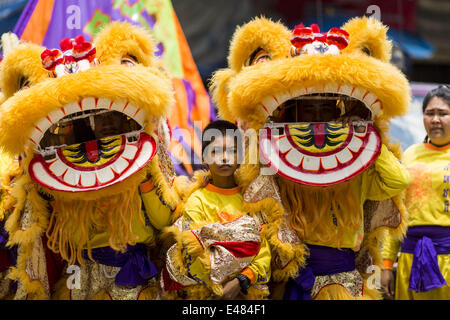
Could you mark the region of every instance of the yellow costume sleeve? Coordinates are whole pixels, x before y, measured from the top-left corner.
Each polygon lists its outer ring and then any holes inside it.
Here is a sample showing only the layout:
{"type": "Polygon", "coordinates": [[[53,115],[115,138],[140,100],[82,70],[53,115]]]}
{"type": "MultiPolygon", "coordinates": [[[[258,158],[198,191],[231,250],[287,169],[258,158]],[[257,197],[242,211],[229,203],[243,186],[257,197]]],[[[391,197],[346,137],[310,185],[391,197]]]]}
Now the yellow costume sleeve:
{"type": "Polygon", "coordinates": [[[146,214],[150,222],[156,229],[160,230],[170,224],[170,220],[172,212],[172,210],[161,200],[156,191],[157,189],[152,185],[150,179],[140,185],[141,197],[143,201],[146,214]]]}
{"type": "Polygon", "coordinates": [[[251,263],[242,273],[246,275],[251,280],[251,284],[263,284],[268,282],[270,278],[270,274],[271,270],[270,271],[271,259],[271,253],[268,241],[264,238],[262,238],[260,250],[258,254],[254,257],[251,263]],[[246,270],[251,270],[253,275],[249,272],[246,270]]]}
{"type": "Polygon", "coordinates": [[[410,184],[410,176],[406,168],[387,148],[383,143],[381,148],[381,152],[374,164],[374,166],[367,170],[366,179],[364,182],[365,198],[371,200],[377,200],[379,201],[388,199],[398,194],[410,184]]]}
{"type": "Polygon", "coordinates": [[[204,225],[214,221],[208,221],[211,220],[207,218],[207,212],[204,211],[205,207],[203,202],[201,193],[195,191],[188,199],[185,205],[182,218],[182,241],[184,249],[191,255],[195,257],[199,256],[203,251],[203,246],[190,230],[196,229],[204,225]]]}
{"type": "Polygon", "coordinates": [[[183,213],[182,222],[182,226],[183,230],[188,230],[195,229],[206,223],[214,221],[208,221],[202,199],[200,196],[194,193],[189,198],[186,203],[183,213]]]}
{"type": "Polygon", "coordinates": [[[384,261],[384,268],[387,269],[392,269],[392,267],[393,263],[397,260],[397,256],[400,249],[401,242],[391,237],[391,235],[387,233],[385,236],[382,249],[382,257],[384,261]]]}

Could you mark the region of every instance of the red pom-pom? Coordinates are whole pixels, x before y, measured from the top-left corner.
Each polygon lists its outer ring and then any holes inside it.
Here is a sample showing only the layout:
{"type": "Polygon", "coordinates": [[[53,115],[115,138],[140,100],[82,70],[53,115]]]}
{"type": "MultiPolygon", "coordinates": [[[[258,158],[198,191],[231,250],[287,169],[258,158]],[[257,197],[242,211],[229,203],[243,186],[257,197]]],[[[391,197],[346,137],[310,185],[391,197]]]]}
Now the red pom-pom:
{"type": "Polygon", "coordinates": [[[60,46],[63,52],[67,51],[73,48],[73,46],[72,39],[66,38],[65,38],[60,41],[60,46]]]}
{"type": "Polygon", "coordinates": [[[73,46],[74,52],[78,53],[87,52],[92,48],[92,44],[90,42],[86,42],[83,36],[77,36],[74,40],[74,48],[73,46]]]}
{"type": "Polygon", "coordinates": [[[340,50],[341,50],[348,46],[349,40],[349,33],[344,30],[337,28],[334,28],[330,29],[327,35],[327,43],[331,45],[332,44],[336,45],[340,50]]]}
{"type": "Polygon", "coordinates": [[[297,26],[293,31],[293,35],[291,38],[291,42],[296,48],[300,49],[305,45],[309,43],[312,43],[314,39],[314,34],[311,28],[297,26]]]}
{"type": "Polygon", "coordinates": [[[46,49],[41,54],[41,58],[42,64],[46,70],[54,70],[55,67],[58,62],[60,62],[61,58],[62,58],[62,54],[59,50],[55,49],[54,50],[46,49]]]}
{"type": "Polygon", "coordinates": [[[301,29],[305,27],[303,23],[301,23],[297,25],[294,27],[294,32],[295,30],[296,29],[298,28],[301,29]]]}
{"type": "Polygon", "coordinates": [[[318,25],[316,24],[312,24],[310,27],[314,33],[320,33],[320,29],[318,25]]]}

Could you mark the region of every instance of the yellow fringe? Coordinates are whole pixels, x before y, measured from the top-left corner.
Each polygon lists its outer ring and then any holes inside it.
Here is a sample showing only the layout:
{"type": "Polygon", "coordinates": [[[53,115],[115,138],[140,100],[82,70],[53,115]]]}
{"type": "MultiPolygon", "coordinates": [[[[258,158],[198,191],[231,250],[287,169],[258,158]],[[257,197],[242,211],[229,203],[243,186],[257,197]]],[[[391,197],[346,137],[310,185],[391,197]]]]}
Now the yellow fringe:
{"type": "Polygon", "coordinates": [[[278,231],[283,221],[284,210],[279,202],[272,198],[266,198],[255,203],[244,203],[244,210],[249,212],[252,214],[263,211],[266,213],[269,220],[267,224],[264,225],[261,232],[261,236],[266,238],[274,251],[286,261],[291,261],[282,270],[272,266],[272,278],[276,281],[285,281],[292,277],[296,276],[300,267],[303,267],[305,263],[307,250],[304,244],[293,245],[293,244],[281,242],[278,237],[278,231]]]}
{"type": "Polygon", "coordinates": [[[190,230],[186,231],[183,231],[181,237],[183,247],[186,249],[193,258],[196,257],[200,256],[204,251],[203,247],[199,241],[193,234],[190,230]]]}
{"type": "Polygon", "coordinates": [[[89,238],[91,230],[107,231],[109,235],[109,246],[116,250],[124,250],[127,244],[135,245],[137,238],[133,233],[132,226],[132,222],[135,216],[140,214],[141,210],[141,200],[137,184],[134,188],[126,189],[120,194],[95,200],[66,200],[66,198],[55,195],[55,202],[51,218],[50,224],[47,230],[48,243],[48,247],[53,251],[60,254],[62,258],[70,264],[78,262],[83,265],[84,259],[82,255],[83,250],[87,248],[90,255],[89,238]],[[74,238],[75,234],[80,234],[80,238],[74,238]]]}
{"type": "MultiPolygon", "coordinates": [[[[161,171],[158,165],[159,157],[156,155],[148,167],[143,169],[134,175],[122,182],[99,191],[78,193],[71,193],[51,191],[33,183],[28,175],[24,175],[18,178],[14,185],[10,190],[11,196],[7,201],[2,201],[3,208],[6,205],[10,206],[14,202],[14,209],[6,221],[5,228],[10,235],[8,246],[18,245],[17,268],[12,268],[9,274],[9,278],[20,282],[24,287],[29,299],[46,299],[45,291],[42,285],[37,280],[31,281],[25,270],[27,260],[31,257],[33,245],[43,234],[49,227],[49,214],[46,201],[39,195],[38,190],[43,193],[53,196],[58,201],[54,201],[57,207],[59,203],[67,203],[71,201],[91,201],[122,194],[138,189],[138,185],[145,179],[147,168],[152,175],[154,185],[160,188],[164,201],[169,205],[175,207],[178,202],[178,197],[175,191],[171,189],[169,185],[162,175],[161,171]],[[27,198],[30,202],[32,223],[30,227],[25,230],[21,230],[21,225],[22,212],[27,198]]],[[[21,164],[22,168],[27,168],[30,160],[32,159],[32,151],[28,149],[26,152],[27,155],[21,164]]],[[[17,176],[21,172],[21,168],[15,168],[9,172],[17,176]]],[[[80,244],[68,244],[73,253],[73,248],[80,244]]],[[[126,224],[133,220],[131,216],[129,220],[120,222],[126,224]]],[[[82,262],[81,254],[77,254],[77,259],[82,262]]],[[[73,257],[66,256],[69,261],[74,260],[73,257]]],[[[133,243],[134,239],[129,238],[128,243],[133,243]]],[[[111,221],[110,225],[118,223],[120,220],[113,222],[111,221]]],[[[88,217],[95,220],[98,217],[88,217]]],[[[131,225],[128,230],[131,234],[131,225]]],[[[2,174],[3,181],[6,176],[2,174]]],[[[114,242],[110,245],[116,246],[114,242]]],[[[70,222],[75,221],[71,218],[70,222]]],[[[73,218],[78,217],[75,214],[73,218]]],[[[140,207],[141,202],[138,201],[140,207]]]]}
{"type": "MultiPolygon", "coordinates": [[[[153,185],[158,188],[166,204],[173,210],[176,208],[180,200],[180,199],[177,193],[177,189],[170,186],[169,183],[173,183],[166,180],[161,171],[159,164],[159,157],[156,153],[154,157],[150,162],[148,166],[147,164],[147,169],[150,174],[152,178],[153,185]]],[[[181,179],[176,181],[182,181],[181,179]]]]}
{"type": "MultiPolygon", "coordinates": [[[[27,294],[27,300],[44,300],[48,299],[43,286],[38,280],[31,280],[25,270],[21,270],[13,266],[10,270],[8,277],[12,280],[17,281],[23,286],[27,294]]],[[[19,266],[19,257],[17,265],[19,266]]],[[[24,261],[20,261],[21,264],[24,261]]]]}
{"type": "Polygon", "coordinates": [[[176,246],[176,253],[174,258],[176,260],[174,261],[177,266],[179,266],[179,270],[182,275],[187,275],[186,271],[184,267],[182,251],[182,232],[177,228],[172,226],[170,227],[166,227],[162,230],[160,239],[164,242],[164,246],[168,247],[173,244],[171,243],[165,243],[170,240],[175,240],[176,246]]]}

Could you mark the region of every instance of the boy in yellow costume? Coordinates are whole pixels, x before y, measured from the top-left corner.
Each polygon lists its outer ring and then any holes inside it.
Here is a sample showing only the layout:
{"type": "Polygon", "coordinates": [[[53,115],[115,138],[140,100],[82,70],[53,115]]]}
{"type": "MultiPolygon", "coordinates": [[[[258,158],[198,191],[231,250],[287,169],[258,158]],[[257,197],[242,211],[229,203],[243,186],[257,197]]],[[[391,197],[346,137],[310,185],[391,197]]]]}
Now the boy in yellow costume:
{"type": "Polygon", "coordinates": [[[244,209],[251,213],[264,212],[267,221],[262,230],[272,249],[272,299],[376,299],[382,296],[370,279],[376,267],[381,271],[382,262],[379,248],[383,230],[388,230],[397,238],[402,238],[406,225],[406,214],[401,197],[402,190],[409,184],[409,172],[399,163],[400,147],[390,144],[388,132],[390,118],[407,113],[409,103],[409,85],[403,74],[389,63],[391,44],[386,37],[387,28],[374,18],[353,18],[340,28],[334,28],[322,33],[316,25],[309,27],[298,25],[291,31],[281,24],[262,18],[257,18],[236,30],[230,45],[227,68],[216,72],[212,81],[212,94],[223,119],[236,122],[245,133],[248,140],[244,163],[237,172],[237,181],[244,194],[244,209]]]}
{"type": "Polygon", "coordinates": [[[405,202],[409,215],[408,228],[405,239],[401,242],[388,236],[383,244],[383,257],[384,261],[383,282],[388,298],[393,298],[401,300],[450,300],[450,207],[449,203],[450,161],[450,89],[442,86],[428,93],[423,102],[424,123],[427,134],[427,141],[411,146],[405,151],[403,160],[412,175],[412,181],[406,192],[405,202]],[[398,259],[395,290],[392,270],[399,251],[401,252],[398,259]]]}
{"type": "Polygon", "coordinates": [[[154,55],[155,45],[147,31],[127,23],[114,22],[105,27],[97,36],[94,43],[86,42],[83,37],[61,40],[60,49],[47,49],[28,43],[22,43],[6,54],[2,63],[0,83],[5,100],[2,105],[0,148],[11,158],[18,159],[21,172],[9,187],[14,206],[9,206],[5,228],[9,235],[8,247],[18,247],[17,263],[8,271],[8,277],[18,283],[14,299],[156,299],[159,286],[158,279],[160,266],[157,262],[159,246],[156,240],[159,230],[168,224],[179,199],[174,187],[174,172],[167,151],[167,133],[164,129],[165,119],[174,101],[171,80],[154,55]]]}
{"type": "Polygon", "coordinates": [[[201,173],[196,174],[197,183],[192,186],[191,194],[185,203],[182,216],[172,228],[178,241],[168,251],[165,270],[163,270],[162,283],[170,298],[207,299],[218,297],[222,299],[236,299],[241,291],[247,299],[265,298],[269,294],[265,285],[270,277],[270,265],[271,255],[267,240],[261,237],[260,232],[262,221],[257,218],[245,214],[242,195],[234,179],[234,173],[238,165],[238,157],[240,142],[235,142],[238,130],[235,125],[226,121],[221,120],[208,124],[203,133],[203,157],[209,169],[210,181],[204,188],[199,185],[207,176],[201,173]]]}

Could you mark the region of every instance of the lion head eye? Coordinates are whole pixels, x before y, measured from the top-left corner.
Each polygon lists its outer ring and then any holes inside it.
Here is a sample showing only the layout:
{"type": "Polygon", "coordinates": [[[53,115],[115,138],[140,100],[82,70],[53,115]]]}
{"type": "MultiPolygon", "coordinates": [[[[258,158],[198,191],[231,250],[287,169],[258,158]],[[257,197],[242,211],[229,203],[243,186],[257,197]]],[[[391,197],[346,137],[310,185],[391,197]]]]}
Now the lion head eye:
{"type": "Polygon", "coordinates": [[[366,55],[371,56],[371,52],[369,48],[367,46],[363,46],[361,49],[361,51],[365,53],[366,55]]]}
{"type": "Polygon", "coordinates": [[[265,62],[271,60],[271,58],[268,52],[261,48],[259,48],[253,52],[249,58],[246,64],[247,66],[256,65],[254,64],[265,62]]]}
{"type": "Polygon", "coordinates": [[[21,76],[19,79],[18,86],[18,90],[21,90],[29,88],[30,84],[30,81],[25,76],[21,76]]]}
{"type": "Polygon", "coordinates": [[[136,65],[138,62],[137,58],[135,56],[128,54],[121,59],[121,64],[128,66],[131,66],[129,67],[136,65]]]}

